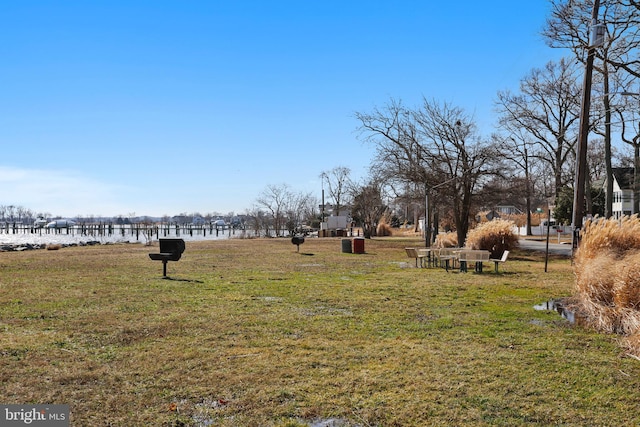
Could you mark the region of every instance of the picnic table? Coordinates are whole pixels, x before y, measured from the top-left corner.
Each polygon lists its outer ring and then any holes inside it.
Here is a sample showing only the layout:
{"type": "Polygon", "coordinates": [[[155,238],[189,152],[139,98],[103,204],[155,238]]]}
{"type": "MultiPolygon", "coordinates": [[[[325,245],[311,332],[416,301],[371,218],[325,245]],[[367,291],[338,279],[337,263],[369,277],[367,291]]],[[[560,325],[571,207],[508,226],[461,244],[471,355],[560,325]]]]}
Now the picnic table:
{"type": "Polygon", "coordinates": [[[461,249],[456,251],[456,255],[459,262],[461,272],[468,272],[468,263],[475,263],[475,271],[482,274],[483,268],[483,262],[489,262],[491,253],[490,251],[486,250],[461,249]]]}

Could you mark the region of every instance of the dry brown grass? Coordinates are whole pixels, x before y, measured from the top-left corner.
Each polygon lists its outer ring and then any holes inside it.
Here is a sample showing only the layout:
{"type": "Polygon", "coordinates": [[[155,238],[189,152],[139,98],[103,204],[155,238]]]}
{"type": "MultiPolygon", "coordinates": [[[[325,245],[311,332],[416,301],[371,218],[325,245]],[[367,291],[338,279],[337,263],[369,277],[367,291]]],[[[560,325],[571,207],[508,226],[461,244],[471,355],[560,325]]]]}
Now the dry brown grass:
{"type": "Polygon", "coordinates": [[[382,223],[379,223],[376,230],[377,234],[377,236],[384,237],[392,236],[393,234],[392,228],[390,224],[380,222],[382,223]]]}
{"type": "Polygon", "coordinates": [[[469,232],[467,237],[466,244],[469,248],[473,249],[490,250],[493,258],[500,258],[505,250],[512,250],[518,246],[518,241],[519,237],[513,231],[514,224],[510,221],[500,219],[496,219],[491,221],[483,223],[469,232]]]}
{"type": "Polygon", "coordinates": [[[448,232],[444,233],[441,233],[437,235],[434,243],[434,247],[439,248],[450,248],[458,246],[457,234],[454,232],[448,232]]]}
{"type": "Polygon", "coordinates": [[[148,253],[158,251],[139,244],[63,248],[58,251],[26,251],[0,254],[0,395],[5,403],[43,402],[71,404],[71,426],[248,427],[309,427],[332,419],[345,420],[351,426],[421,426],[638,425],[636,392],[640,386],[640,363],[622,356],[615,337],[568,324],[554,312],[535,311],[532,306],[551,297],[570,296],[572,271],[569,259],[552,258],[548,274],[543,271],[543,257],[538,253],[516,254],[510,262],[509,274],[465,274],[437,268],[412,269],[403,248],[424,244],[421,238],[366,239],[366,254],[341,253],[341,238],[307,239],[298,252],[288,239],[234,239],[223,241],[189,242],[181,261],[168,264],[169,281],[161,278],[162,264],[148,260],[148,253]]]}
{"type": "MultiPolygon", "coordinates": [[[[503,220],[509,221],[520,227],[526,226],[527,222],[527,217],[526,213],[516,214],[502,214],[501,212],[500,217],[503,220]]],[[[477,214],[481,219],[481,223],[488,222],[487,215],[493,212],[491,211],[482,211],[477,214]]],[[[540,215],[532,215],[531,218],[532,226],[536,226],[540,224],[540,215]]]]}
{"type": "Polygon", "coordinates": [[[636,215],[619,220],[601,219],[587,222],[582,233],[581,243],[574,260],[574,270],[576,278],[577,300],[590,325],[598,330],[630,336],[627,343],[633,354],[640,355],[640,340],[637,336],[640,326],[640,221],[636,215]]]}

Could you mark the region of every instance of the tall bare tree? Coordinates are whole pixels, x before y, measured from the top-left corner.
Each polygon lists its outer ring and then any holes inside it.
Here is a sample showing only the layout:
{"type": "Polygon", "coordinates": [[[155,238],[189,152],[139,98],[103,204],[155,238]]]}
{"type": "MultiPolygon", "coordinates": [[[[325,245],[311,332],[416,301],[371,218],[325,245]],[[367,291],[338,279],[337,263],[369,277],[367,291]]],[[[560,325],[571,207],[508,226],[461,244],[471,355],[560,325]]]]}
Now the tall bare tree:
{"type": "Polygon", "coordinates": [[[528,135],[524,135],[515,128],[509,136],[498,135],[494,135],[493,138],[496,145],[500,150],[507,162],[511,162],[515,167],[516,171],[515,176],[522,175],[522,188],[525,201],[525,208],[527,220],[526,227],[526,233],[528,236],[532,235],[531,218],[532,199],[534,195],[532,171],[534,160],[533,145],[528,135]]]}
{"type": "Polygon", "coordinates": [[[336,215],[340,215],[341,210],[344,206],[350,183],[350,171],[349,167],[339,166],[327,171],[323,171],[320,176],[323,181],[327,183],[329,195],[331,196],[335,209],[336,215]]]}
{"type": "Polygon", "coordinates": [[[362,138],[378,147],[376,161],[388,171],[387,178],[423,185],[431,197],[436,196],[450,207],[456,229],[459,244],[463,245],[469,228],[473,195],[478,185],[487,173],[491,172],[497,158],[492,146],[479,138],[473,119],[460,108],[424,98],[421,107],[414,109],[405,108],[399,101],[391,101],[384,110],[375,109],[371,114],[357,113],[362,138]]]}
{"type": "MultiPolygon", "coordinates": [[[[302,193],[293,191],[288,184],[282,184],[280,185],[268,185],[262,192],[256,200],[257,206],[254,210],[258,219],[259,207],[265,208],[271,218],[276,236],[280,238],[285,230],[290,234],[294,234],[303,221],[308,220],[305,215],[313,211],[312,205],[317,202],[310,193],[302,193]]],[[[265,219],[260,217],[260,222],[263,227],[267,225],[265,219]]]]}
{"type": "Polygon", "coordinates": [[[290,235],[293,235],[299,232],[302,225],[308,218],[307,216],[315,203],[316,203],[316,199],[309,193],[293,192],[290,193],[284,209],[285,213],[285,220],[286,228],[290,235]]]}
{"type": "Polygon", "coordinates": [[[353,183],[350,187],[353,202],[352,207],[352,216],[355,222],[361,226],[365,238],[370,238],[376,235],[377,224],[382,216],[388,208],[384,201],[383,192],[383,183],[378,179],[374,178],[370,178],[362,183],[353,183]]]}
{"type": "Polygon", "coordinates": [[[286,183],[281,185],[268,185],[258,198],[257,200],[257,204],[265,208],[271,215],[276,236],[280,236],[285,228],[285,216],[287,206],[292,196],[292,192],[290,188],[286,183]]]}
{"type": "MultiPolygon", "coordinates": [[[[612,158],[612,115],[617,105],[613,99],[619,90],[616,83],[626,80],[626,76],[640,77],[640,63],[638,56],[640,47],[639,24],[637,2],[632,0],[599,0],[598,21],[605,33],[601,46],[595,50],[594,71],[599,74],[599,82],[601,86],[600,95],[594,98],[594,104],[600,104],[604,120],[601,121],[602,126],[594,126],[593,129],[604,138],[606,176],[607,187],[605,193],[605,217],[611,216],[613,199],[612,158]]],[[[592,27],[592,14],[593,0],[551,0],[552,10],[543,34],[550,46],[570,49],[578,61],[585,63],[587,49],[591,46],[595,28],[592,27]]]]}
{"type": "Polygon", "coordinates": [[[553,172],[555,183],[555,197],[559,196],[560,189],[572,178],[566,166],[574,153],[574,147],[577,141],[580,106],[580,90],[576,76],[576,67],[567,60],[561,59],[559,63],[549,62],[544,69],[535,69],[520,82],[520,92],[516,94],[506,91],[499,92],[496,103],[500,127],[505,134],[517,139],[520,144],[534,143],[532,155],[547,163],[553,172]]]}
{"type": "MultiPolygon", "coordinates": [[[[393,188],[397,186],[409,190],[413,194],[404,194],[405,198],[416,202],[416,206],[424,207],[424,203],[418,203],[419,200],[425,201],[426,190],[430,183],[439,182],[437,177],[431,173],[429,163],[424,155],[413,112],[399,100],[392,99],[382,108],[375,108],[369,113],[356,113],[356,118],[361,122],[360,135],[364,140],[374,144],[377,148],[377,155],[373,161],[376,180],[384,182],[393,188]]],[[[430,203],[430,212],[425,214],[425,218],[430,218],[436,212],[435,203],[430,203]]],[[[426,242],[432,242],[431,227],[426,227],[426,242]]]]}

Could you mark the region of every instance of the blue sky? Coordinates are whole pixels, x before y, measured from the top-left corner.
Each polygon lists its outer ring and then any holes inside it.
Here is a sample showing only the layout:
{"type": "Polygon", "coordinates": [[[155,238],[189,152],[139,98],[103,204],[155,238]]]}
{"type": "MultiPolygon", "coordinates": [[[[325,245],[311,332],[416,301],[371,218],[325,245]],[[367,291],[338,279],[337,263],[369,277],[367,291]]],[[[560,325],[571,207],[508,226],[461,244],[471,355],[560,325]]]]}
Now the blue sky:
{"type": "Polygon", "coordinates": [[[253,205],[265,186],[287,184],[293,190],[321,196],[320,173],[338,166],[350,167],[353,178],[365,177],[375,149],[358,141],[354,112],[367,112],[395,98],[412,107],[424,97],[460,106],[475,117],[484,136],[493,132],[494,102],[498,90],[516,90],[523,76],[563,53],[547,47],[539,34],[550,8],[546,0],[512,0],[440,2],[410,1],[132,1],[36,1],[4,1],[0,21],[0,148],[0,205],[15,205],[60,216],[117,215],[173,215],[181,213],[242,213],[253,205]]]}

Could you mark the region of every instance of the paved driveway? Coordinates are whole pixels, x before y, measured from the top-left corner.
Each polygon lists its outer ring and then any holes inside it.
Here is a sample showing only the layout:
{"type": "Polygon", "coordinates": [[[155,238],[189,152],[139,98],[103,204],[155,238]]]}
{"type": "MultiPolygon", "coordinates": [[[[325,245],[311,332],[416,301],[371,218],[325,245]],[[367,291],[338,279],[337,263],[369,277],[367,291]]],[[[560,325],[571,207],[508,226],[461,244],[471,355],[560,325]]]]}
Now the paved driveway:
{"type": "MultiPolygon", "coordinates": [[[[519,239],[520,248],[524,249],[540,251],[545,252],[546,248],[546,241],[541,241],[525,239],[519,239]]],[[[563,244],[553,243],[549,242],[549,253],[568,256],[572,256],[572,249],[571,244],[563,244]]]]}

